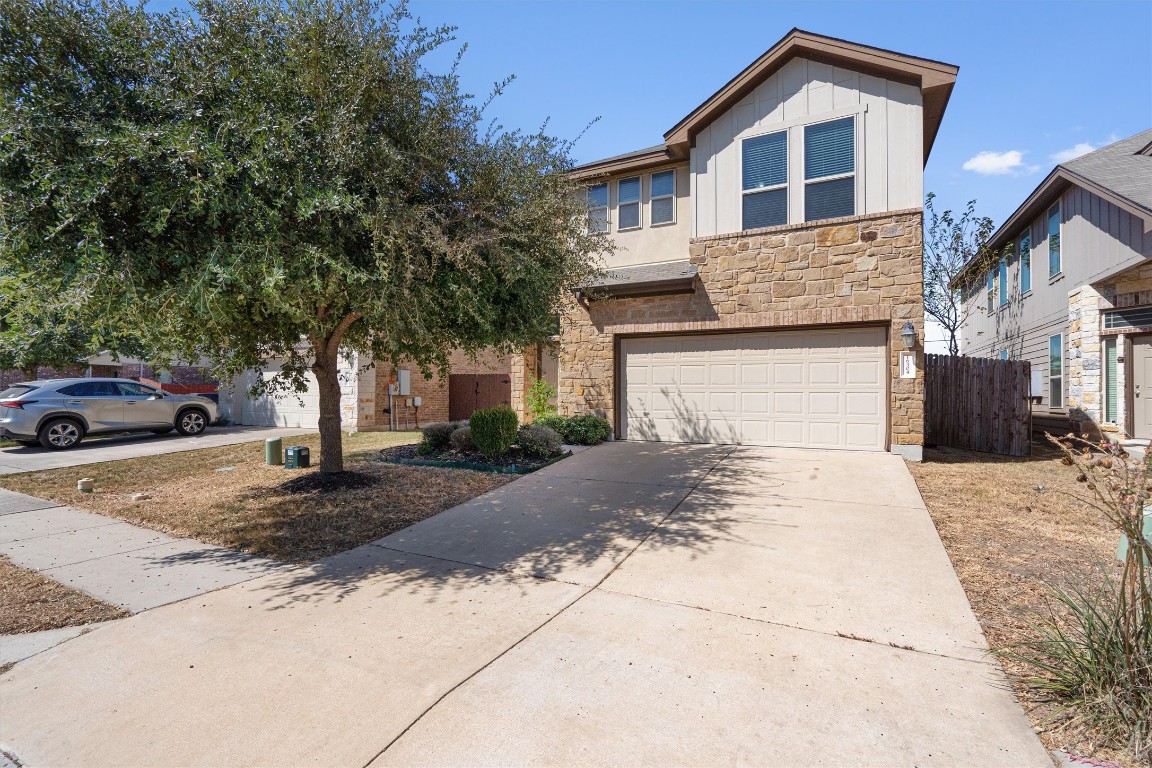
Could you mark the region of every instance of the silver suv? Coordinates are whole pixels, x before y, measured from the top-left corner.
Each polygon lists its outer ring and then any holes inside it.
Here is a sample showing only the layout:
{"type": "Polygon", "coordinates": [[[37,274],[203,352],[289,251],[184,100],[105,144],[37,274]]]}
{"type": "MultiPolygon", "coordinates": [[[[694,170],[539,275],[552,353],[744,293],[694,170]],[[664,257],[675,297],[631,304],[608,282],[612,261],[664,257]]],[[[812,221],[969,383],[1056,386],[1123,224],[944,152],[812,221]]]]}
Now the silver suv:
{"type": "Polygon", "coordinates": [[[217,418],[217,406],[210,398],[193,395],[178,395],[156,389],[132,380],[101,378],[74,378],[18,383],[0,392],[0,435],[27,446],[40,445],[48,449],[61,450],[74,448],[85,436],[117,432],[148,431],[162,434],[176,430],[183,435],[199,435],[217,418]]]}

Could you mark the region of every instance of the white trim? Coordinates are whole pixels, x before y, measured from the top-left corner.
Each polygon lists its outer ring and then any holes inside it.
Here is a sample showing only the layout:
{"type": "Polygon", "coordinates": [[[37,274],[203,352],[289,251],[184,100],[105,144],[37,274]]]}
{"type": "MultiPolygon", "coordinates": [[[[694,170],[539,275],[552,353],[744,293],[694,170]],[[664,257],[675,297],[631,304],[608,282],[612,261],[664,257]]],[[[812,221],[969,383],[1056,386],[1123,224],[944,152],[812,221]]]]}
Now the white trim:
{"type": "Polygon", "coordinates": [[[619,232],[639,230],[643,228],[644,213],[643,198],[643,175],[637,175],[620,178],[616,180],[616,213],[617,231],[619,232]],[[620,211],[624,205],[637,205],[637,226],[624,227],[620,225],[620,211]],[[625,181],[630,181],[634,179],[637,181],[638,192],[637,193],[637,199],[633,201],[622,202],[620,198],[620,185],[625,181]]]}
{"type": "Polygon", "coordinates": [[[786,218],[784,224],[775,224],[766,226],[778,226],[792,224],[790,212],[792,193],[789,183],[792,176],[791,162],[793,154],[791,144],[791,136],[787,128],[758,134],[737,139],[737,166],[739,170],[739,181],[738,188],[739,192],[738,203],[736,207],[740,220],[740,230],[750,229],[743,218],[743,200],[746,195],[774,191],[782,189],[786,190],[786,218]],[[743,170],[744,170],[743,158],[744,142],[752,139],[783,134],[786,155],[785,160],[785,183],[749,189],[744,188],[743,170]]]}
{"type": "Polygon", "coordinates": [[[802,223],[814,223],[825,219],[808,219],[806,208],[806,190],[808,185],[850,178],[855,180],[853,186],[854,190],[853,209],[852,215],[859,215],[861,195],[861,179],[857,177],[860,166],[859,160],[861,155],[859,140],[859,127],[863,121],[858,120],[855,114],[827,118],[804,123],[803,128],[811,126],[840,120],[851,117],[853,129],[853,171],[849,173],[837,174],[809,179],[806,176],[804,161],[806,161],[806,144],[805,137],[801,131],[800,144],[801,149],[801,194],[802,223]]]}
{"type": "Polygon", "coordinates": [[[651,172],[648,175],[648,183],[649,194],[648,209],[649,227],[673,225],[677,222],[677,211],[676,194],[677,180],[676,168],[651,172]],[[672,176],[672,191],[670,195],[653,195],[653,176],[671,172],[672,176]],[[657,222],[653,220],[654,203],[665,198],[670,198],[672,202],[672,220],[657,222]]]}

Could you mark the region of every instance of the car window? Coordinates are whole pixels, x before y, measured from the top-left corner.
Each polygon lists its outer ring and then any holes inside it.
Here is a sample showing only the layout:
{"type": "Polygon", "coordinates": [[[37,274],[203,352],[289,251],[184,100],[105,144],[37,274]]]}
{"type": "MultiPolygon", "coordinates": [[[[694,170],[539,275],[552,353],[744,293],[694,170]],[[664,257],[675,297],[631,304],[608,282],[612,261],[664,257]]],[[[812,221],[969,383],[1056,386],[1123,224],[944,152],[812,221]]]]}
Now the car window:
{"type": "Polygon", "coordinates": [[[122,396],[135,397],[150,397],[156,395],[156,390],[140,384],[125,382],[116,382],[116,386],[119,390],[122,396]]]}
{"type": "Polygon", "coordinates": [[[0,393],[0,399],[14,399],[26,394],[38,388],[34,386],[17,385],[15,386],[11,386],[1,392],[0,393]]]}
{"type": "Polygon", "coordinates": [[[81,382],[63,387],[57,391],[61,394],[68,397],[99,397],[118,396],[119,393],[112,382],[104,382],[94,381],[92,382],[81,382]]]}

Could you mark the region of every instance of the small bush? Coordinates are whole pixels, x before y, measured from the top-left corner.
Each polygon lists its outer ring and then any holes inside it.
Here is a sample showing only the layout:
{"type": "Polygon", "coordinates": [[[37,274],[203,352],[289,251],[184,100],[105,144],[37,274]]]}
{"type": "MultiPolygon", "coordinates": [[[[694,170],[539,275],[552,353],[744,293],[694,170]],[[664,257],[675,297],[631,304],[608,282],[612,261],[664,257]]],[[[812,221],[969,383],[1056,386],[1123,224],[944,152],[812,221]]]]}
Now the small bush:
{"type": "Polygon", "coordinates": [[[586,413],[576,416],[570,417],[562,434],[567,443],[577,445],[595,445],[609,438],[612,432],[609,422],[604,418],[591,413],[586,413]]]}
{"type": "Polygon", "coordinates": [[[543,379],[533,378],[525,394],[525,402],[528,415],[536,419],[557,413],[557,409],[553,402],[557,396],[556,388],[543,379]]]}
{"type": "Polygon", "coordinates": [[[451,433],[450,442],[452,447],[456,450],[462,453],[470,453],[476,451],[476,446],[473,440],[470,427],[464,426],[456,429],[451,433]]]}
{"type": "Polygon", "coordinates": [[[422,444],[428,445],[431,451],[442,450],[446,449],[450,446],[452,433],[462,425],[457,422],[443,422],[426,425],[422,430],[423,436],[422,444]]]}
{"type": "Polygon", "coordinates": [[[506,453],[516,439],[518,423],[518,419],[515,412],[506,405],[493,408],[475,411],[470,420],[472,438],[480,452],[490,458],[497,458],[506,453]]]}
{"type": "Polygon", "coordinates": [[[420,442],[417,446],[417,455],[424,456],[433,454],[436,450],[426,439],[420,442]]]}
{"type": "Polygon", "coordinates": [[[540,458],[546,458],[558,453],[562,445],[562,438],[556,431],[548,427],[534,424],[522,427],[518,432],[517,441],[522,450],[528,455],[540,458]]]}
{"type": "Polygon", "coordinates": [[[537,417],[532,423],[535,426],[539,426],[546,427],[555,431],[564,439],[565,434],[570,417],[553,413],[537,417]]]}

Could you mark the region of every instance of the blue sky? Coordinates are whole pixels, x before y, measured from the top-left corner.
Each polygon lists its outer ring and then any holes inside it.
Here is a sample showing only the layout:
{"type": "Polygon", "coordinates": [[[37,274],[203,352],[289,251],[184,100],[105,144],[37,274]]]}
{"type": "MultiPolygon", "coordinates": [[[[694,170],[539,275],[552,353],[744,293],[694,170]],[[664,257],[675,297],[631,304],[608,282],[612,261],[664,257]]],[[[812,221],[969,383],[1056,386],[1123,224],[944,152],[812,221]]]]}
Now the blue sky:
{"type": "MultiPolygon", "coordinates": [[[[574,138],[593,118],[601,118],[576,145],[577,160],[587,161],[660,143],[664,132],[794,27],[959,65],[960,75],[926,171],[925,190],[935,191],[945,207],[960,207],[975,197],[980,212],[1001,223],[1052,168],[1057,157],[1152,128],[1152,2],[1022,2],[918,2],[752,2],[692,0],[547,1],[413,0],[411,10],[429,25],[457,25],[459,40],[469,46],[461,71],[467,89],[485,95],[494,81],[513,73],[518,79],[491,110],[506,126],[533,129],[548,118],[553,134],[574,138]]],[[[156,0],[148,7],[159,10],[172,5],[173,0],[156,0]]]]}

